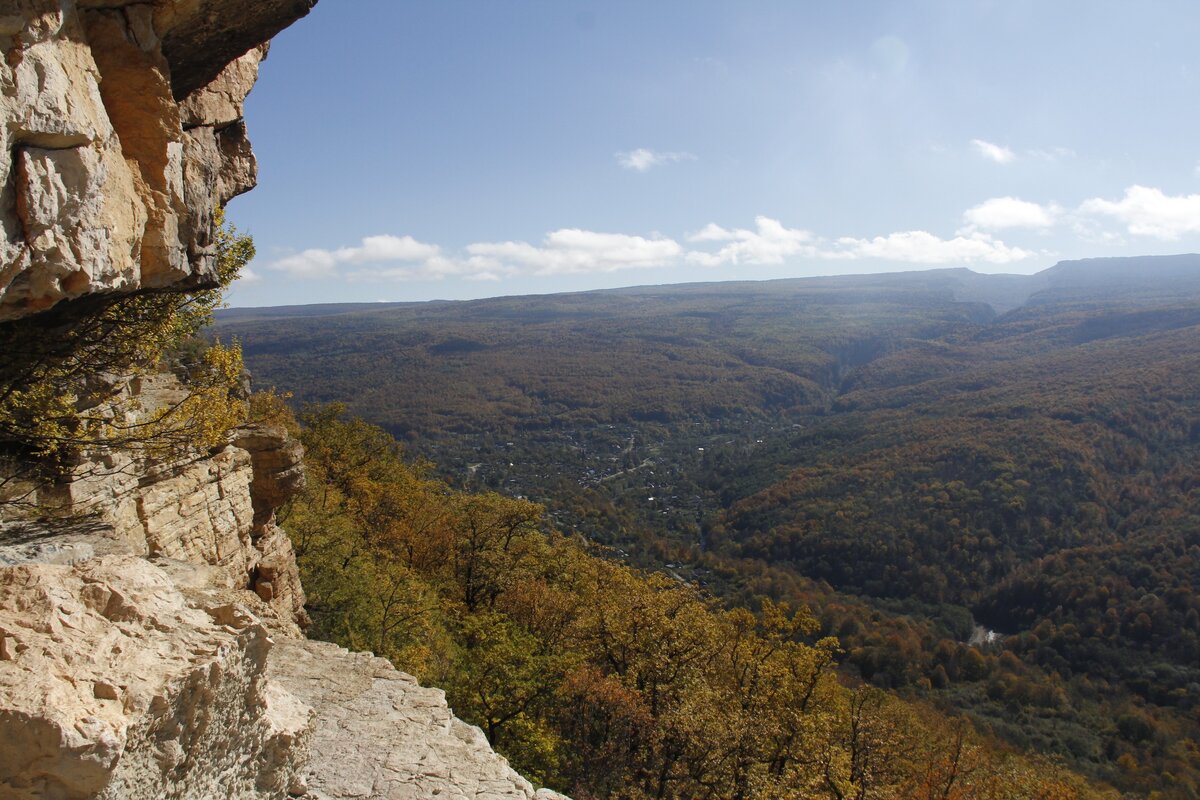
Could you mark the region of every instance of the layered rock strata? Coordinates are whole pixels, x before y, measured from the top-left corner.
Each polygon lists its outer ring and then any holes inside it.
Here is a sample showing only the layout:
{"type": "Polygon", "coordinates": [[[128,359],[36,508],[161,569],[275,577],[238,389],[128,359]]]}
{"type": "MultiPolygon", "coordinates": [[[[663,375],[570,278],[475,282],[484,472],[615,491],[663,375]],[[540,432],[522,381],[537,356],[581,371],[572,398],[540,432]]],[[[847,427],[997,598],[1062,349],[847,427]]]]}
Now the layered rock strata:
{"type": "MultiPolygon", "coordinates": [[[[289,538],[275,523],[274,510],[304,486],[303,448],[280,426],[249,425],[231,432],[230,443],[216,450],[168,460],[142,459],[121,451],[105,451],[80,460],[66,478],[52,485],[33,486],[23,504],[42,510],[41,527],[26,523],[14,528],[12,535],[48,544],[63,537],[63,524],[77,531],[84,520],[91,528],[85,544],[97,553],[122,552],[212,567],[212,580],[225,587],[253,589],[281,618],[305,625],[304,595],[289,538]]],[[[123,404],[147,415],[186,396],[186,390],[170,372],[138,377],[121,396],[123,404]]],[[[0,521],[3,525],[4,505],[0,505],[0,521]]]]}
{"type": "Polygon", "coordinates": [[[234,432],[233,443],[206,457],[153,466],[143,464],[105,470],[81,463],[79,478],[44,493],[59,504],[51,519],[0,521],[0,796],[20,800],[54,797],[62,800],[168,798],[345,798],[483,800],[559,800],[560,795],[534,788],[491,749],[481,731],[454,717],[440,690],[425,688],[381,658],[302,638],[303,595],[290,542],[275,524],[273,503],[285,502],[302,484],[299,446],[283,429],[257,426],[234,432]]]}

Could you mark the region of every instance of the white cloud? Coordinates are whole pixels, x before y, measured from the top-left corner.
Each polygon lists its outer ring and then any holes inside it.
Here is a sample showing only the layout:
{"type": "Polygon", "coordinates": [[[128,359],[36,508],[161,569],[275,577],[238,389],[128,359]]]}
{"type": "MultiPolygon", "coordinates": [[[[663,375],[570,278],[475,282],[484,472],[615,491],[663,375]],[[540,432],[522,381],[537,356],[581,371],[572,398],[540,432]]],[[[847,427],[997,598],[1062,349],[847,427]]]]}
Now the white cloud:
{"type": "Polygon", "coordinates": [[[1080,207],[1080,214],[1112,217],[1124,224],[1130,234],[1174,241],[1185,234],[1200,233],[1200,194],[1172,196],[1164,194],[1160,189],[1135,185],[1126,189],[1124,198],[1115,202],[1097,197],[1085,201],[1080,207]]]}
{"type": "Polygon", "coordinates": [[[727,241],[736,237],[735,233],[727,230],[714,223],[708,223],[706,226],[696,233],[687,237],[689,242],[727,241]]]}
{"type": "Polygon", "coordinates": [[[355,281],[433,281],[451,278],[460,278],[468,280],[499,280],[503,277],[515,274],[517,270],[503,267],[489,260],[478,258],[453,258],[439,254],[417,263],[395,267],[358,270],[348,273],[346,277],[355,281]]]}
{"type": "Polygon", "coordinates": [[[440,250],[438,246],[421,243],[410,236],[379,235],[364,237],[360,247],[344,248],[334,251],[333,255],[337,261],[355,263],[373,263],[391,261],[422,261],[436,257],[440,250]]]}
{"type": "Polygon", "coordinates": [[[328,278],[336,276],[352,281],[427,281],[446,280],[499,281],[523,275],[544,276],[615,272],[620,270],[672,267],[689,264],[713,267],[725,265],[782,265],[797,259],[812,261],[846,261],[864,259],[932,265],[980,262],[1004,264],[1032,257],[1036,254],[993,238],[982,228],[1035,227],[1051,224],[1060,210],[1010,198],[995,198],[965,212],[968,227],[949,240],[924,231],[904,231],[871,238],[844,237],[836,240],[819,237],[809,230],[788,227],[775,218],[757,215],[753,228],[726,228],[711,222],[687,237],[689,249],[673,239],[657,234],[645,236],[567,228],[551,231],[537,244],[516,240],[472,243],[456,253],[404,236],[381,235],[363,238],[359,246],[308,250],[276,260],[269,267],[294,277],[328,278]]]}
{"type": "Polygon", "coordinates": [[[465,254],[447,255],[438,246],[420,242],[409,236],[382,235],[363,238],[361,246],[340,248],[333,250],[313,249],[279,259],[270,265],[271,269],[302,278],[327,278],[337,276],[341,265],[367,265],[363,268],[342,273],[347,279],[403,281],[459,278],[471,280],[496,281],[519,274],[549,275],[600,272],[671,265],[682,255],[682,247],[672,239],[658,236],[648,237],[573,229],[560,229],[547,234],[541,247],[518,241],[473,243],[465,247],[465,254]]]}
{"type": "Polygon", "coordinates": [[[1011,247],[983,233],[964,234],[948,240],[920,230],[894,233],[869,239],[845,237],[837,240],[837,248],[823,253],[824,257],[848,259],[875,259],[926,264],[964,263],[981,261],[997,264],[1009,263],[1033,257],[1035,253],[1016,247],[1011,247]]]}
{"type": "Polygon", "coordinates": [[[513,241],[471,244],[466,249],[480,272],[507,269],[539,275],[574,274],[666,266],[676,261],[682,253],[682,247],[672,239],[660,237],[648,238],[623,234],[603,233],[571,228],[557,230],[547,234],[541,247],[524,242],[513,241]]]}
{"type": "Polygon", "coordinates": [[[278,260],[270,264],[270,268],[288,273],[296,277],[306,278],[325,277],[332,276],[336,271],[336,260],[330,250],[310,249],[278,260]]]}
{"type": "Polygon", "coordinates": [[[815,238],[810,231],[787,228],[777,220],[761,215],[755,218],[756,230],[741,229],[727,230],[711,222],[696,233],[688,237],[688,241],[697,243],[716,242],[730,242],[716,252],[693,250],[687,254],[687,261],[707,266],[716,266],[722,264],[780,264],[789,256],[812,256],[816,254],[815,238]]]}
{"type": "Polygon", "coordinates": [[[306,278],[330,277],[336,274],[338,265],[348,263],[357,264],[391,262],[427,262],[439,257],[440,250],[439,246],[422,243],[409,236],[399,237],[390,235],[364,236],[359,247],[345,247],[334,250],[311,249],[279,259],[269,265],[271,269],[287,273],[295,277],[306,278]]]}
{"type": "Polygon", "coordinates": [[[1013,228],[1025,228],[1044,229],[1053,226],[1061,213],[1061,209],[1053,204],[1045,206],[1011,197],[990,198],[963,213],[964,222],[968,224],[967,233],[975,229],[995,230],[1013,228]]]}
{"type": "Polygon", "coordinates": [[[726,229],[712,222],[687,238],[694,243],[729,242],[715,252],[694,249],[685,255],[688,262],[708,266],[728,264],[779,264],[792,257],[820,260],[849,260],[870,259],[927,264],[968,263],[973,262],[1008,263],[1033,257],[1036,253],[1016,247],[1009,246],[985,233],[974,231],[961,232],[953,239],[944,239],[924,231],[908,231],[870,238],[843,237],[832,242],[819,238],[807,230],[790,228],[769,217],[759,216],[756,220],[756,230],[726,229]]]}
{"type": "Polygon", "coordinates": [[[980,139],[973,139],[971,144],[979,154],[988,159],[1000,164],[1006,164],[1012,162],[1016,157],[1015,153],[1009,148],[1005,146],[996,144],[980,139]]]}
{"type": "Polygon", "coordinates": [[[642,147],[634,150],[625,152],[619,152],[615,154],[618,164],[624,168],[640,172],[644,172],[656,166],[690,160],[695,160],[697,156],[686,152],[657,152],[642,147]]]}
{"type": "Polygon", "coordinates": [[[238,281],[244,284],[256,283],[261,281],[263,277],[248,267],[244,267],[238,272],[237,279],[238,281]]]}

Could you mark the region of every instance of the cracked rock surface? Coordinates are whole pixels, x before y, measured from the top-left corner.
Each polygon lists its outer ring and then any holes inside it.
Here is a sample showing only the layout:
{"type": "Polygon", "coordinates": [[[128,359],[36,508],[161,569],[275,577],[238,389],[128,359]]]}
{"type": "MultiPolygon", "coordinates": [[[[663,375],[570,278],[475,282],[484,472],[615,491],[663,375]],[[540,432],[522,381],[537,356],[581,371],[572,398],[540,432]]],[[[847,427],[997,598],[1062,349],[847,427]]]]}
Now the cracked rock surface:
{"type": "Polygon", "coordinates": [[[267,630],[248,612],[228,603],[207,608],[188,601],[167,573],[138,556],[114,554],[69,565],[29,563],[0,570],[0,776],[0,794],[13,800],[41,798],[121,800],[198,797],[254,798],[283,795],[296,777],[312,727],[310,710],[278,688],[268,686],[264,672],[269,645],[267,630]]]}
{"type": "Polygon", "coordinates": [[[481,730],[453,717],[441,690],[421,687],[413,677],[396,670],[389,662],[366,653],[353,653],[329,643],[291,640],[278,642],[269,659],[269,674],[280,686],[313,708],[316,720],[308,766],[303,776],[308,800],[341,800],[345,798],[369,798],[381,800],[417,800],[424,797],[457,800],[562,800],[562,796],[544,789],[537,791],[492,750],[481,730]]]}

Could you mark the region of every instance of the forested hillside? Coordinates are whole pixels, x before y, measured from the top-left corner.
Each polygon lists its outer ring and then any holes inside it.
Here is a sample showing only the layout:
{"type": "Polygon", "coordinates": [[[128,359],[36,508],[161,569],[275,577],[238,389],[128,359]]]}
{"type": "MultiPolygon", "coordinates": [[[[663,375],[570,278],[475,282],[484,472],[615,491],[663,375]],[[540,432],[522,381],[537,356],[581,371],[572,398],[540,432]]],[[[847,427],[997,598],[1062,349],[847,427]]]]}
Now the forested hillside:
{"type": "Polygon", "coordinates": [[[293,537],[313,620],[309,635],[379,652],[428,681],[444,687],[455,712],[480,726],[490,742],[527,776],[569,789],[575,798],[978,798],[1079,799],[1116,795],[1044,757],[1018,754],[963,719],[860,683],[839,681],[836,666],[841,652],[836,638],[824,637],[809,609],[760,598],[749,608],[725,609],[705,592],[661,574],[644,575],[596,552],[578,537],[565,537],[547,525],[541,506],[501,494],[456,492],[405,456],[387,432],[342,415],[337,405],[310,410],[298,424],[273,395],[253,398],[257,418],[288,424],[306,443],[309,486],[280,515],[293,537]]]}
{"type": "Polygon", "coordinates": [[[698,585],[731,608],[764,609],[766,600],[812,608],[816,636],[837,636],[841,674],[970,716],[981,729],[1031,751],[1062,756],[1077,769],[1141,795],[1200,797],[1200,599],[1200,257],[1064,263],[1036,276],[982,276],[962,270],[741,284],[712,284],[326,312],[305,316],[245,310],[224,319],[219,330],[238,337],[259,385],[293,391],[297,404],[337,400],[396,435],[438,475],[456,485],[541,502],[557,528],[608,546],[612,558],[659,570],[669,583],[698,585]]]}

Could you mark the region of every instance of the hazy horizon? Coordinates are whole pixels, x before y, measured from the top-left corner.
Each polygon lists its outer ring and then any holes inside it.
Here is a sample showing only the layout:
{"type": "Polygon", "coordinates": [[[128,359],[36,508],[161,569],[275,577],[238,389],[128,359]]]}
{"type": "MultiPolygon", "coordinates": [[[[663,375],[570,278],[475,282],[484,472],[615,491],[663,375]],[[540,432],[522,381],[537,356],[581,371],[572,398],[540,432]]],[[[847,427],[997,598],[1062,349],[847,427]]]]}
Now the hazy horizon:
{"type": "Polygon", "coordinates": [[[305,306],[342,305],[386,305],[390,304],[466,302],[514,297],[646,289],[665,287],[680,287],[694,285],[716,285],[728,283],[806,280],[817,280],[825,278],[847,278],[952,271],[962,269],[980,276],[1007,277],[1031,277],[1066,262],[1091,261],[1113,258],[1119,259],[1196,257],[1200,262],[1200,253],[1171,253],[1146,256],[1103,256],[1061,260],[1041,269],[1027,273],[1005,272],[986,272],[966,267],[937,267],[828,274],[817,274],[786,276],[770,278],[740,278],[684,280],[659,283],[635,283],[580,289],[550,289],[542,291],[511,292],[463,298],[433,297],[421,299],[377,300],[314,300],[310,302],[253,305],[230,302],[226,307],[230,309],[248,309],[305,306]]]}

